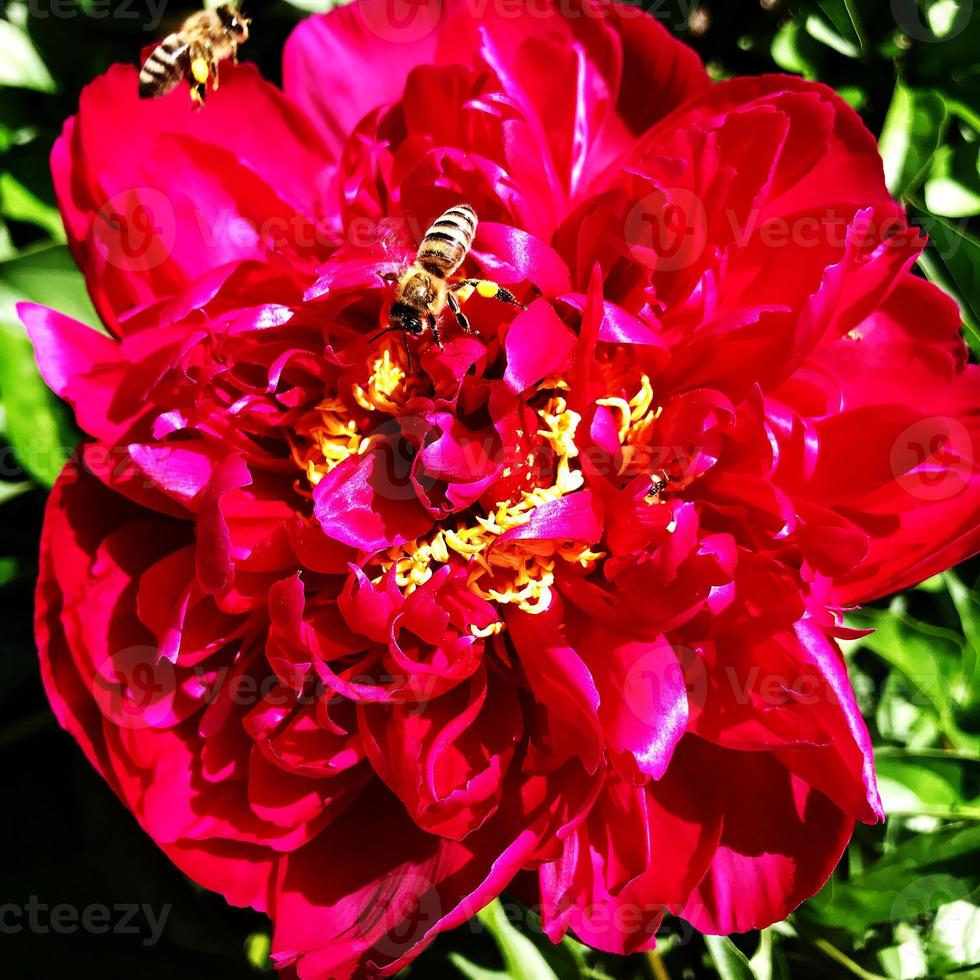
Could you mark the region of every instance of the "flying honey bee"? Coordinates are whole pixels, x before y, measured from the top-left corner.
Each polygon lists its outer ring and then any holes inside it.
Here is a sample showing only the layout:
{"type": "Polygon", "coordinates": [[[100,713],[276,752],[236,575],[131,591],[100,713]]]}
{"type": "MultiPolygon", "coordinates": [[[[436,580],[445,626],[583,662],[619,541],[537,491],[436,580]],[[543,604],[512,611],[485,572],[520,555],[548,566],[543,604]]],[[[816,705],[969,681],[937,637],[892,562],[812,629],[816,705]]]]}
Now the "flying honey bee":
{"type": "Polygon", "coordinates": [[[389,326],[371,338],[372,342],[387,333],[401,332],[405,335],[406,351],[410,371],[412,358],[407,339],[408,335],[421,336],[428,325],[436,344],[443,347],[438,325],[438,317],[448,305],[461,329],[468,333],[475,333],[460,306],[474,293],[526,309],[509,290],[490,280],[467,278],[451,282],[450,278],[463,263],[472,245],[478,222],[474,209],[467,204],[459,204],[446,211],[428,229],[418,249],[415,261],[402,273],[384,273],[382,279],[396,284],[395,297],[388,315],[389,326]]]}
{"type": "Polygon", "coordinates": [[[208,81],[212,80],[214,90],[218,89],[218,64],[227,58],[236,63],[238,46],[248,40],[250,19],[244,18],[233,4],[223,4],[215,9],[197,12],[184,21],[180,29],[166,37],[155,49],[142,67],[139,77],[139,94],[141,98],[157,98],[169,93],[186,77],[190,83],[192,101],[200,108],[205,103],[208,81]]]}

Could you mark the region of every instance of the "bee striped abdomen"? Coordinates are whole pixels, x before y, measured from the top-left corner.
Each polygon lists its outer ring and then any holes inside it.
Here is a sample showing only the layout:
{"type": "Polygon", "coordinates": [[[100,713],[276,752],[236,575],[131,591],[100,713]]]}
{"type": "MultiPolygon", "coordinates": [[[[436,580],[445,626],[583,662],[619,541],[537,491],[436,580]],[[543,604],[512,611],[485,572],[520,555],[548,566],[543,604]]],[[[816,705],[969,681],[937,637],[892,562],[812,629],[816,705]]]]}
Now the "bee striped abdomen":
{"type": "Polygon", "coordinates": [[[172,90],[185,75],[188,45],[178,34],[171,34],[157,46],[141,69],[139,77],[139,94],[141,98],[153,98],[163,96],[172,90]]]}
{"type": "Polygon", "coordinates": [[[477,225],[477,217],[475,212],[469,205],[461,204],[446,211],[427,231],[418,251],[417,261],[429,271],[445,278],[453,274],[463,262],[472,245],[477,225]]]}

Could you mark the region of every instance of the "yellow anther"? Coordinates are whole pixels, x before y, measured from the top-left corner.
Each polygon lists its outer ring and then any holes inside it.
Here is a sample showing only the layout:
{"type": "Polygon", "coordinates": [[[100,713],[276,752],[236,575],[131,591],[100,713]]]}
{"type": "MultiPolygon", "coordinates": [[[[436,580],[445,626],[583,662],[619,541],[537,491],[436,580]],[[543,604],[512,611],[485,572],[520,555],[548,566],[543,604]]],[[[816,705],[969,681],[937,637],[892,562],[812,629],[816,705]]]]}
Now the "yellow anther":
{"type": "Polygon", "coordinates": [[[470,633],[473,637],[480,638],[489,638],[490,636],[497,635],[503,631],[504,623],[497,621],[481,629],[473,624],[470,625],[470,633]]]}
{"type": "Polygon", "coordinates": [[[631,417],[634,422],[638,421],[646,415],[652,405],[654,397],[653,388],[649,376],[644,374],[641,378],[641,385],[639,390],[629,403],[631,410],[631,417]]]}
{"type": "Polygon", "coordinates": [[[319,423],[297,433],[299,438],[291,440],[291,450],[294,461],[305,473],[309,484],[315,487],[325,475],[349,457],[363,453],[370,447],[372,441],[361,437],[354,422],[346,418],[346,407],[337,399],[329,399],[318,405],[319,423]]]}
{"type": "Polygon", "coordinates": [[[629,432],[632,415],[631,406],[625,399],[617,397],[610,397],[596,400],[596,404],[602,406],[613,408],[619,412],[620,416],[618,431],[618,437],[620,444],[625,443],[629,432]]]}
{"type": "Polygon", "coordinates": [[[649,376],[643,375],[640,382],[640,387],[636,394],[628,401],[624,398],[615,396],[596,400],[596,404],[616,409],[620,417],[618,435],[621,444],[625,444],[632,433],[636,432],[636,427],[642,425],[645,431],[660,414],[659,407],[651,417],[650,410],[655,397],[649,376]]]}
{"type": "MultiPolygon", "coordinates": [[[[569,461],[579,455],[574,439],[580,416],[569,409],[563,396],[555,395],[537,412],[543,427],[540,433],[551,445],[558,459],[555,482],[552,486],[523,491],[518,501],[500,501],[483,516],[476,515],[474,525],[440,529],[425,543],[416,542],[389,550],[381,559],[382,573],[394,566],[399,587],[410,591],[423,581],[421,569],[432,575],[432,565],[448,564],[454,554],[468,565],[467,583],[474,594],[493,602],[515,605],[526,612],[541,613],[551,604],[556,557],[587,568],[605,556],[578,542],[529,541],[517,540],[499,544],[498,539],[506,532],[530,522],[537,508],[582,488],[585,482],[581,471],[572,469],[569,461]]],[[[539,385],[539,391],[554,391],[562,387],[553,378],[539,385]]]]}
{"type": "Polygon", "coordinates": [[[624,397],[613,396],[597,400],[597,404],[615,409],[619,416],[618,437],[621,447],[621,461],[618,475],[634,476],[643,473],[653,474],[653,469],[657,461],[657,450],[651,446],[655,424],[662,411],[661,407],[654,408],[654,391],[648,375],[642,375],[637,393],[627,401],[624,397]]]}
{"type": "Polygon", "coordinates": [[[402,348],[394,348],[386,343],[380,355],[370,363],[370,374],[364,386],[355,384],[352,388],[352,395],[359,406],[369,412],[380,411],[389,414],[397,414],[413,393],[408,378],[402,348]]]}
{"type": "Polygon", "coordinates": [[[574,439],[581,416],[568,408],[565,398],[559,395],[553,397],[539,414],[546,427],[536,432],[549,442],[559,459],[569,459],[578,456],[578,451],[574,439]]]}
{"type": "MultiPolygon", "coordinates": [[[[373,436],[364,437],[359,432],[357,422],[351,418],[348,404],[339,396],[326,399],[316,409],[319,417],[315,424],[300,429],[292,443],[292,455],[299,468],[304,471],[308,483],[314,488],[332,469],[352,456],[363,455],[379,441],[373,436]]],[[[355,384],[350,387],[350,394],[358,406],[368,412],[380,412],[397,415],[413,393],[414,382],[408,378],[403,360],[404,354],[400,347],[386,345],[366,367],[369,372],[363,385],[355,384]]]]}

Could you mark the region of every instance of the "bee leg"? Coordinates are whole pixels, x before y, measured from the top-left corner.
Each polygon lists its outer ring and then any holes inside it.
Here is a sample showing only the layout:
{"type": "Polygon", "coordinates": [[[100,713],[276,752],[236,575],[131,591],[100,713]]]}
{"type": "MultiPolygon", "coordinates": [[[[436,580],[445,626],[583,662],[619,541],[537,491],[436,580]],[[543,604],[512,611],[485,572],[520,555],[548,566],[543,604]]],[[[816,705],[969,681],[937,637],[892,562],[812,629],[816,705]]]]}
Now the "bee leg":
{"type": "Polygon", "coordinates": [[[451,291],[448,295],[448,304],[456,319],[458,324],[463,331],[470,334],[477,334],[477,332],[470,324],[468,319],[461,309],[457,298],[451,291]]]}
{"type": "Polygon", "coordinates": [[[463,279],[453,284],[451,288],[452,292],[457,293],[460,302],[464,302],[472,295],[474,291],[483,297],[495,299],[510,305],[514,305],[522,309],[527,309],[526,305],[517,300],[509,290],[490,280],[476,279],[463,279]]]}
{"type": "Polygon", "coordinates": [[[207,86],[192,81],[190,92],[195,111],[200,111],[204,106],[206,99],[207,86]]]}
{"type": "Polygon", "coordinates": [[[212,90],[217,91],[219,87],[219,64],[215,61],[212,65],[212,90]]]}
{"type": "Polygon", "coordinates": [[[441,338],[436,317],[432,314],[428,314],[427,321],[431,332],[436,343],[440,349],[444,349],[444,344],[441,338]]]}
{"type": "Polygon", "coordinates": [[[389,327],[382,330],[368,338],[368,343],[373,343],[382,337],[393,332],[400,332],[405,333],[402,327],[394,326],[393,327],[389,327]]]}
{"type": "Polygon", "coordinates": [[[413,357],[408,339],[408,333],[403,331],[403,339],[406,357],[406,374],[414,374],[414,366],[413,357]]]}

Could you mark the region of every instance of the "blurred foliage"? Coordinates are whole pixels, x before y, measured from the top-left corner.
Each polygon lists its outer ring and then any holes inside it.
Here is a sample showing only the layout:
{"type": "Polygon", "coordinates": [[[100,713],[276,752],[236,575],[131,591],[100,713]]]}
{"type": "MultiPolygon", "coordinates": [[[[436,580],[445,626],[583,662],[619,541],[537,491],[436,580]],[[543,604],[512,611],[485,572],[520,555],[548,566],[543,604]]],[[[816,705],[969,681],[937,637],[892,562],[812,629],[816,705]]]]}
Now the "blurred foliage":
{"type": "MultiPolygon", "coordinates": [[[[57,976],[231,978],[268,973],[268,922],[261,916],[233,908],[185,880],[140,831],[54,722],[39,685],[29,612],[44,494],[78,437],[68,414],[39,379],[13,304],[23,299],[42,301],[94,325],[95,314],[66,248],[46,164],[50,149],[84,84],[114,61],[137,62],[141,49],[179,23],[194,5],[142,0],[0,0],[0,616],[0,756],[9,804],[0,817],[4,872],[2,901],[24,904],[32,894],[48,904],[134,902],[172,908],[159,944],[147,951],[138,935],[4,935],[0,969],[14,979],[57,976]]],[[[785,921],[760,934],[704,939],[676,919],[664,924],[656,953],[627,959],[595,954],[569,939],[555,948],[543,938],[534,916],[515,902],[495,903],[468,926],[442,938],[407,972],[413,977],[543,980],[572,978],[776,980],[855,976],[864,980],[954,977],[980,979],[980,601],[976,561],[853,617],[853,625],[877,630],[846,650],[853,679],[877,747],[881,788],[890,817],[886,827],[860,827],[844,861],[824,890],[785,921]]],[[[889,186],[931,239],[919,271],[956,297],[974,353],[980,352],[980,170],[980,13],[969,0],[710,0],[647,0],[646,6],[701,54],[715,78],[783,70],[830,85],[859,112],[880,141],[889,186]]],[[[256,25],[246,55],[277,81],[283,40],[306,12],[329,8],[329,0],[259,0],[247,5],[256,25]]]]}

